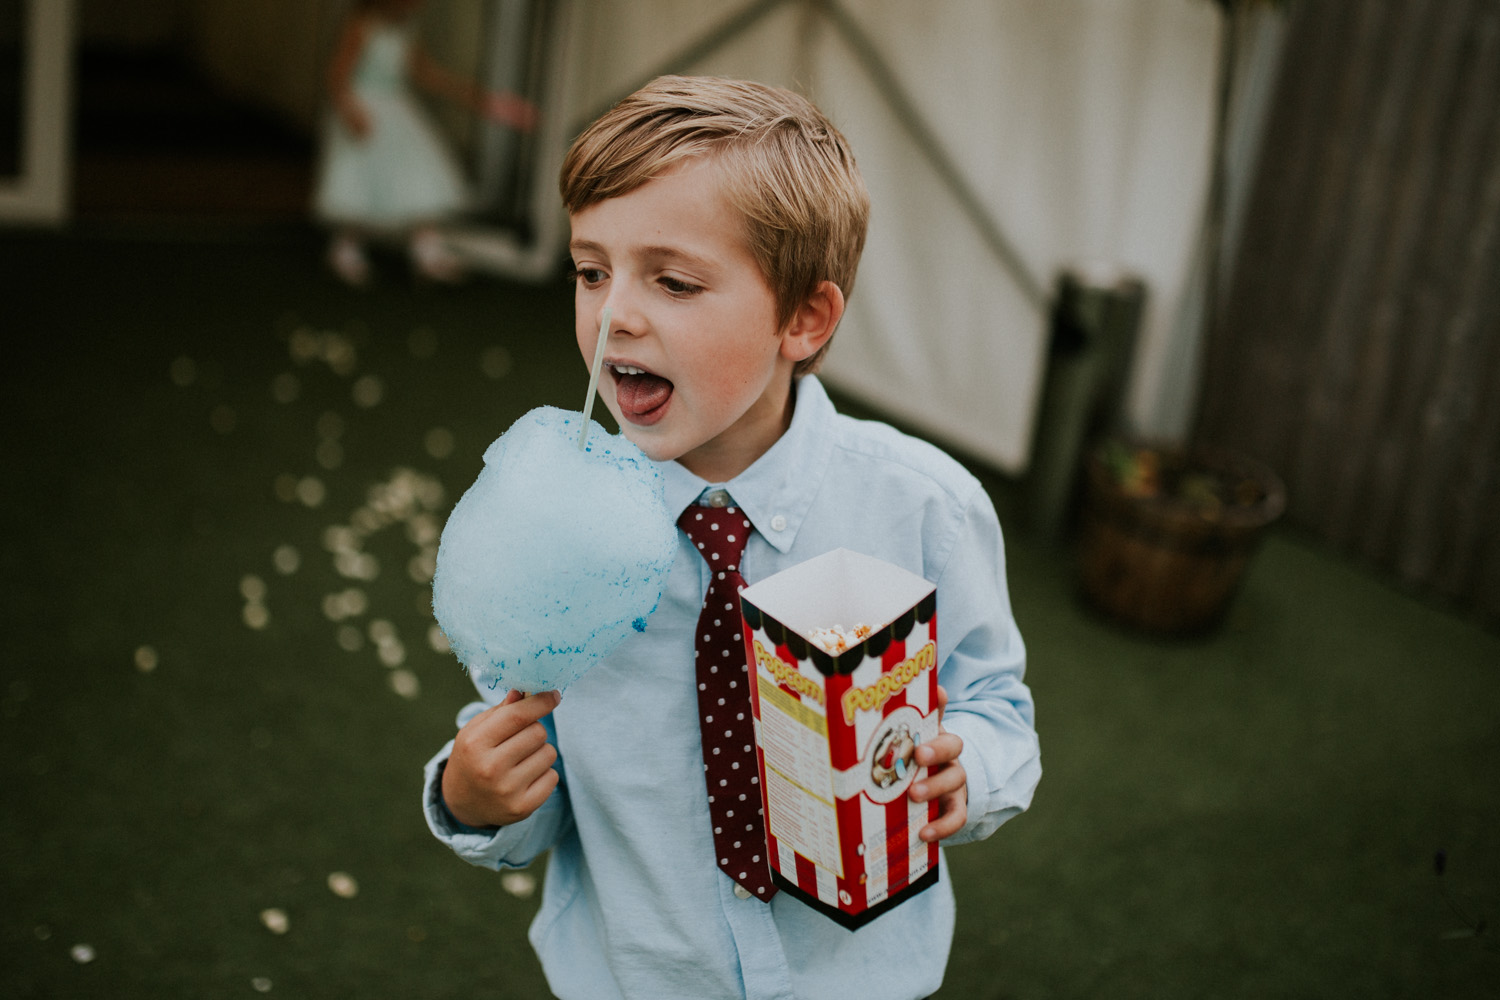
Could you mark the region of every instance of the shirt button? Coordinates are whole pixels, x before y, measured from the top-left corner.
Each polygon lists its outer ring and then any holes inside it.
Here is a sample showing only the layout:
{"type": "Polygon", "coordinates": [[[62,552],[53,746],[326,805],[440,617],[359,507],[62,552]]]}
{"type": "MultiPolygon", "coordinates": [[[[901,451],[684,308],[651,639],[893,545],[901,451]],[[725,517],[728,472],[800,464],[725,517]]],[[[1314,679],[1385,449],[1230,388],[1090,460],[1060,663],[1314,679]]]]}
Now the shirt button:
{"type": "Polygon", "coordinates": [[[707,505],[714,508],[723,508],[729,506],[732,501],[730,494],[724,490],[715,490],[706,495],[705,500],[707,505]]]}
{"type": "Polygon", "coordinates": [[[734,886],[734,894],[741,899],[748,899],[751,895],[750,891],[742,885],[736,883],[734,886]]]}
{"type": "Polygon", "coordinates": [[[785,517],[778,514],[771,519],[770,526],[774,531],[781,531],[786,529],[787,522],[785,517]]]}

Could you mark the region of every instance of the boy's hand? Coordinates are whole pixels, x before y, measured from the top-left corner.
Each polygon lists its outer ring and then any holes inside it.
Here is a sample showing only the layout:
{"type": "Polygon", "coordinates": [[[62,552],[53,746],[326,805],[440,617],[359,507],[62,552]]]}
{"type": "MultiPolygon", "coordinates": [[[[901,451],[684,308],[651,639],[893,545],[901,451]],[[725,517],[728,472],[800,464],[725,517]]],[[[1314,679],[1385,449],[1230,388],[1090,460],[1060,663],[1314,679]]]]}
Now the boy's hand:
{"type": "Polygon", "coordinates": [[[967,818],[967,796],[966,773],[958,758],[963,746],[961,737],[943,729],[941,719],[948,700],[945,688],[938,686],[939,735],[932,740],[919,745],[915,751],[917,764],[928,768],[928,777],[914,784],[909,793],[912,800],[918,802],[939,801],[938,817],[919,831],[919,839],[931,843],[953,835],[963,827],[967,818]]]}
{"type": "Polygon", "coordinates": [[[553,710],[561,699],[557,691],[525,696],[513,689],[500,704],[493,706],[469,721],[459,732],[442,777],[442,798],[453,818],[472,827],[503,826],[523,820],[541,806],[559,782],[558,774],[552,768],[558,753],[547,740],[547,732],[539,719],[553,710]]]}

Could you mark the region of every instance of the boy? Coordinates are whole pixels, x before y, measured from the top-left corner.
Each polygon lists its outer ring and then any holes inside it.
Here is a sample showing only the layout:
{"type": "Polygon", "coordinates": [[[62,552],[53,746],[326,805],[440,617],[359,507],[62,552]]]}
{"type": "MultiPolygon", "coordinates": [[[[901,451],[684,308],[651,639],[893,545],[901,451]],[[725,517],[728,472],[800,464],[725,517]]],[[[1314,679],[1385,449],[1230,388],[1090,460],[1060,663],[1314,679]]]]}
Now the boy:
{"type": "MultiPolygon", "coordinates": [[[[841,545],[894,562],[938,584],[940,681],[947,700],[942,733],[916,750],[929,775],[909,792],[941,808],[919,836],[953,844],[982,838],[1028,805],[1040,771],[1021,639],[1010,611],[999,524],[978,481],[940,451],[881,424],[840,417],[813,375],[842,314],[864,240],[869,201],[846,141],[807,100],[779,88],[719,79],[662,77],[620,103],[578,138],[564,162],[561,185],[572,228],[577,340],[585,361],[593,359],[603,308],[612,309],[600,391],[625,434],[662,467],[671,511],[738,510],[754,524],[738,567],[750,583],[841,545]]],[[[718,803],[705,783],[710,739],[733,712],[748,727],[749,700],[706,708],[694,659],[710,565],[684,533],[660,604],[648,624],[569,689],[566,703],[553,693],[471,705],[458,717],[463,730],[428,766],[425,811],[434,833],[472,864],[521,867],[551,848],[542,907],[529,932],[554,994],[571,998],[915,998],[939,988],[951,941],[955,907],[945,864],[936,883],[852,933],[795,899],[722,866],[718,803]]]]}

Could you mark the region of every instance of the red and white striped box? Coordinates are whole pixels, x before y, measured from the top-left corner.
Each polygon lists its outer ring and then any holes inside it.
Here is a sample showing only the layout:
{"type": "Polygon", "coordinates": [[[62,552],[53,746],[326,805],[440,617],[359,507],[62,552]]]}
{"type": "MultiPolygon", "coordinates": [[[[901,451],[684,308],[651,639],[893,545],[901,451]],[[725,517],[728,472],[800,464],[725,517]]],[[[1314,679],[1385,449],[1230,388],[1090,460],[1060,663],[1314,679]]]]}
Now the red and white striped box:
{"type": "Polygon", "coordinates": [[[938,736],[936,592],[933,583],[888,562],[840,548],[763,580],[740,592],[747,657],[755,682],[752,686],[758,758],[772,872],[776,885],[853,930],[937,881],[939,848],[918,839],[918,830],[937,816],[937,803],[913,803],[908,790],[926,771],[914,762],[915,747],[938,736]],[[821,628],[869,626],[871,633],[835,656],[808,639],[821,628]]]}

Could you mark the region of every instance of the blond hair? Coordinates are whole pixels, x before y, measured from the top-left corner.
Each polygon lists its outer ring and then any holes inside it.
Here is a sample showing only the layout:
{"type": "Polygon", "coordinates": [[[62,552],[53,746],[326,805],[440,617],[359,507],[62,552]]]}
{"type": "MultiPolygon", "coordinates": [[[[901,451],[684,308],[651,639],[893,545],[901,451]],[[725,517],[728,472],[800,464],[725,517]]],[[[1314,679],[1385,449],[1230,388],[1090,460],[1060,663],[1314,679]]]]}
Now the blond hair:
{"type": "MultiPolygon", "coordinates": [[[[747,244],[776,299],[778,329],[784,328],[823,280],[832,281],[848,297],[852,290],[868,224],[869,198],[847,141],[809,100],[791,91],[754,82],[707,77],[661,76],[629,96],[589,126],[571,145],[560,172],[560,190],[570,215],[607,199],[627,194],[691,157],[712,156],[725,181],[725,195],[745,219],[747,244]]],[[[827,349],[826,342],[815,355],[798,363],[795,374],[816,371],[827,349]]]]}

